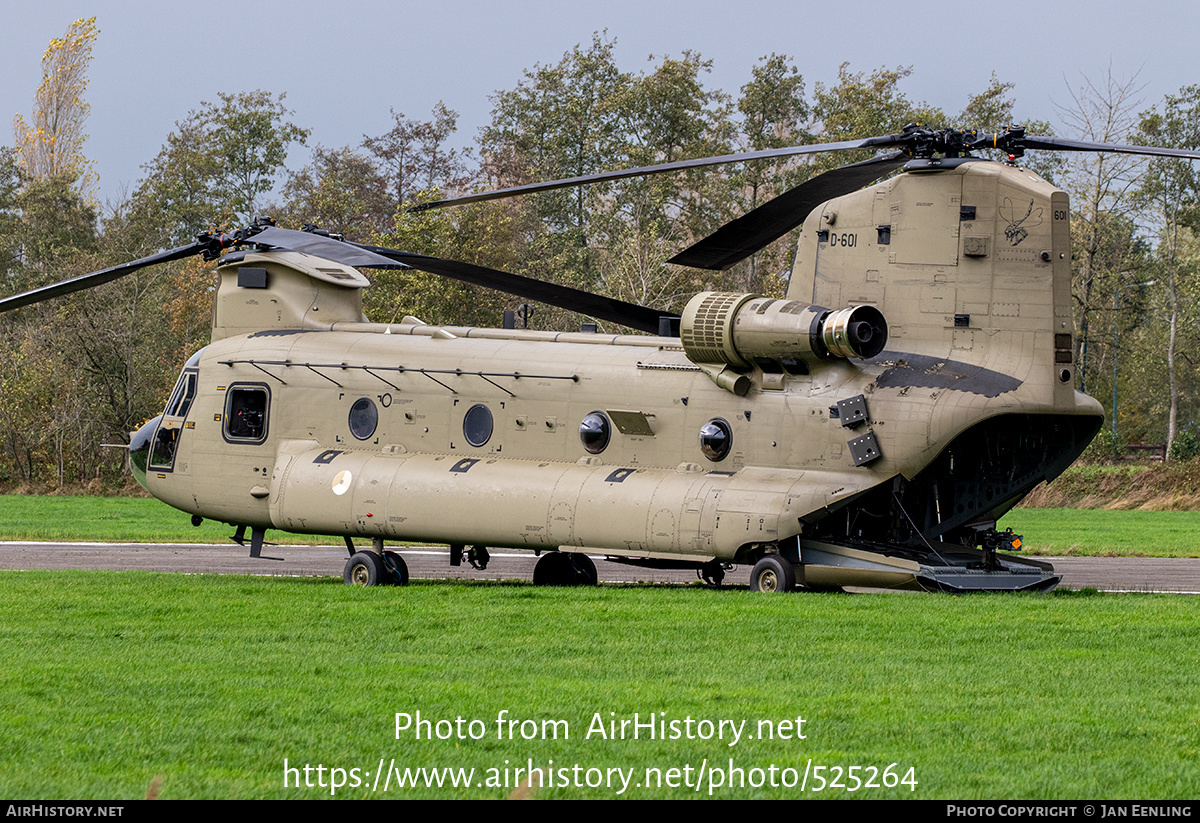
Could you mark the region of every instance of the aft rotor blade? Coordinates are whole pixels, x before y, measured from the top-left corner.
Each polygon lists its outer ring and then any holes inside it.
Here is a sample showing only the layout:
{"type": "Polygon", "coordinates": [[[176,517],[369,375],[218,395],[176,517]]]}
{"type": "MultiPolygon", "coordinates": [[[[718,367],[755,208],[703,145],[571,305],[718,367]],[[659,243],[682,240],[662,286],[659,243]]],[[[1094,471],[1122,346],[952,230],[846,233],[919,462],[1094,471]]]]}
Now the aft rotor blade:
{"type": "Polygon", "coordinates": [[[907,159],[905,152],[894,152],[826,172],[794,187],[725,225],[672,258],[667,262],[696,268],[724,270],[760,250],[802,223],[816,206],[834,197],[852,192],[901,166],[907,159]]]}
{"type": "Polygon", "coordinates": [[[896,145],[910,140],[909,135],[896,134],[856,140],[806,145],[739,153],[618,170],[519,186],[416,205],[408,210],[413,212],[502,198],[518,195],[601,182],[753,160],[812,154],[844,150],[890,146],[896,145]]]}
{"type": "Polygon", "coordinates": [[[580,290],[464,262],[427,256],[381,247],[364,245],[359,247],[374,254],[392,258],[402,265],[566,309],[603,320],[654,334],[659,334],[659,319],[664,316],[675,317],[674,313],[646,307],[580,290]]]}
{"type": "Polygon", "coordinates": [[[145,267],[181,259],[201,253],[210,248],[211,244],[206,242],[197,242],[179,247],[115,266],[61,281],[0,300],[0,313],[91,288],[121,278],[145,267]]]}
{"type": "Polygon", "coordinates": [[[1090,151],[1107,152],[1186,159],[1200,159],[1200,151],[1183,149],[1088,142],[1055,137],[1029,135],[1020,139],[1020,144],[1027,149],[1041,149],[1075,151],[1090,151]]]}

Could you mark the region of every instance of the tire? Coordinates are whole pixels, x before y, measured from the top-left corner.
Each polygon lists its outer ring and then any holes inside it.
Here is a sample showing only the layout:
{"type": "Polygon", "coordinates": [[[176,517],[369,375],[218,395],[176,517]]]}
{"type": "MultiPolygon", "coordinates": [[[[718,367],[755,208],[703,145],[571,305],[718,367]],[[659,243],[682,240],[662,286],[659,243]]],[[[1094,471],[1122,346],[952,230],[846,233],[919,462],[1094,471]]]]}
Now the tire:
{"type": "Polygon", "coordinates": [[[598,575],[596,567],[593,561],[586,554],[580,553],[574,553],[570,557],[576,571],[576,584],[581,585],[593,586],[597,584],[598,580],[598,575]]]}
{"type": "Polygon", "coordinates": [[[795,590],[795,572],[791,563],[777,555],[766,555],[756,563],[752,571],[750,584],[751,590],[767,593],[788,592],[795,590]]]}
{"type": "Polygon", "coordinates": [[[409,571],[405,561],[398,553],[391,551],[384,551],[384,557],[386,561],[384,564],[385,576],[388,577],[391,585],[403,586],[408,584],[409,580],[409,571]]]}
{"type": "Polygon", "coordinates": [[[576,585],[578,573],[574,564],[568,555],[558,551],[554,551],[543,555],[538,561],[535,567],[533,577],[533,584],[543,586],[569,586],[576,585]]]}
{"type": "Polygon", "coordinates": [[[348,560],[344,569],[343,580],[346,585],[357,586],[375,586],[387,581],[388,576],[379,557],[374,552],[364,551],[353,554],[348,560]]]}
{"type": "Polygon", "coordinates": [[[714,588],[720,587],[726,575],[725,569],[723,563],[716,558],[705,563],[699,571],[699,577],[708,586],[714,588]]]}

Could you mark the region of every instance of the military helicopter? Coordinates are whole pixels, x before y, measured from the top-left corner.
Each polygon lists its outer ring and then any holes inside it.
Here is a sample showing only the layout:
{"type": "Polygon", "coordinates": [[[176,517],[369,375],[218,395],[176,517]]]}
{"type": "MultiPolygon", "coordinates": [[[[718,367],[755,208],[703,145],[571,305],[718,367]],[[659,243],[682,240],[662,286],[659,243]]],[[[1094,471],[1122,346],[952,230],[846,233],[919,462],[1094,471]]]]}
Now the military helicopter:
{"type": "Polygon", "coordinates": [[[450,563],[486,567],[489,547],[537,552],[535,584],[595,584],[594,554],[645,566],[691,568],[715,586],[735,564],[752,565],[751,588],[771,592],[856,585],[942,591],[1048,590],[1060,581],[1050,565],[1014,555],[1022,539],[995,523],[1039,483],[1055,478],[1083,451],[1104,420],[1099,402],[1075,390],[1068,195],[1015,162],[1028,149],[1103,151],[1198,159],[1200,152],[1026,136],[1019,126],[991,135],[911,125],[898,134],[649,166],[525,186],[429,204],[426,208],[728,162],[855,149],[886,150],[874,158],[818,175],[726,225],[671,259],[674,264],[723,270],[802,224],[786,298],[711,292],[694,295],[680,316],[456,261],[354,243],[313,228],[293,232],[263,221],[233,234],[205,233],[190,244],[2,300],[1,312],[91,287],[154,264],[199,254],[217,262],[211,343],[188,359],[163,412],[132,435],[129,453],[135,477],[153,496],[193,516],[230,523],[260,558],[267,529],[343,536],[349,553],[343,580],[360,585],[408,582],[407,566],[386,540],[448,544],[450,563]],[[428,325],[413,317],[373,324],[362,313],[363,268],[417,268],[564,307],[649,334],[612,334],[428,325]],[[982,147],[1006,151],[1007,163],[971,156],[982,147]],[[862,188],[903,166],[904,173],[862,188]]]}

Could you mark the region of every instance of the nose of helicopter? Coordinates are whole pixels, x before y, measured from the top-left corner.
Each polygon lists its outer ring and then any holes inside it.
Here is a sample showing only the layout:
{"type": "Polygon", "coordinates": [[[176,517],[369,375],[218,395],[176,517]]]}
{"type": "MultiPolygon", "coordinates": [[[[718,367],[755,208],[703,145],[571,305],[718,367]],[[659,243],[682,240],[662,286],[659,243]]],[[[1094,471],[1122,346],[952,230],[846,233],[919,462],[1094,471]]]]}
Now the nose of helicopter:
{"type": "Polygon", "coordinates": [[[133,435],[130,440],[129,449],[131,471],[139,485],[148,490],[146,474],[153,435],[163,416],[159,415],[141,426],[133,435]]]}

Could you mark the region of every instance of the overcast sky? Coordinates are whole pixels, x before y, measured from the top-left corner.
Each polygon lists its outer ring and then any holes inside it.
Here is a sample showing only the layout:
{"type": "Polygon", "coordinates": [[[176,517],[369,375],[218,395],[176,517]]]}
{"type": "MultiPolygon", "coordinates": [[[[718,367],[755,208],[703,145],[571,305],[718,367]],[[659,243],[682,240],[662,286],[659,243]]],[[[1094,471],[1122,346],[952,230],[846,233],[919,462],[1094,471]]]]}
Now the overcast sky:
{"type": "MultiPolygon", "coordinates": [[[[0,39],[0,116],[30,118],[44,49],[76,18],[96,15],[100,34],[94,49],[87,98],[92,106],[85,152],[99,172],[102,202],[132,189],[176,122],[218,93],[256,90],[285,92],[298,124],[313,129],[311,142],[339,148],[390,128],[389,108],[423,119],[440,99],[460,114],[460,143],[469,144],[489,118],[491,93],[516,86],[526,68],[558,62],[564,53],[606,28],[622,70],[641,71],[649,58],[691,49],[714,62],[708,84],[736,95],[757,59],[771,52],[791,55],[811,90],[814,81],[834,82],[841,62],[865,73],[880,67],[911,66],[914,74],[901,86],[907,95],[955,112],[996,73],[1002,80],[1014,82],[1020,118],[1058,121],[1054,106],[1070,102],[1070,89],[1090,77],[1139,75],[1147,108],[1187,84],[1200,83],[1200,6],[1192,0],[1144,0],[1138,4],[1060,0],[1000,3],[828,2],[769,0],[618,0],[546,0],[406,2],[289,0],[273,4],[212,0],[202,3],[95,0],[1,0],[5,13],[0,39]]],[[[11,127],[0,119],[0,145],[12,145],[11,127]]],[[[304,149],[289,161],[293,169],[308,160],[304,149]]]]}

